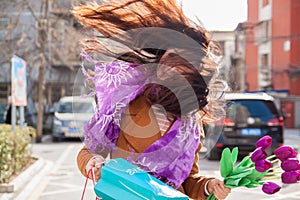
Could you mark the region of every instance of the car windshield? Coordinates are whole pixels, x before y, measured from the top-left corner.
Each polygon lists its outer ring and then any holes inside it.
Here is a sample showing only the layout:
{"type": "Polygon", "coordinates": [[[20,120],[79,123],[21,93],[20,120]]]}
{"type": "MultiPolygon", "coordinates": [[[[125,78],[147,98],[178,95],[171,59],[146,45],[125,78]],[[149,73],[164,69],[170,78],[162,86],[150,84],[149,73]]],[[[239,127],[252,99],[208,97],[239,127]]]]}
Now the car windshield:
{"type": "Polygon", "coordinates": [[[58,112],[61,113],[93,113],[94,109],[93,110],[93,105],[92,103],[84,102],[61,102],[59,105],[58,112]]]}
{"type": "Polygon", "coordinates": [[[252,118],[253,119],[257,122],[265,123],[269,120],[278,117],[278,113],[276,108],[273,102],[272,101],[254,100],[232,100],[228,102],[227,113],[227,118],[233,119],[237,124],[242,123],[247,123],[248,118],[252,118]]]}

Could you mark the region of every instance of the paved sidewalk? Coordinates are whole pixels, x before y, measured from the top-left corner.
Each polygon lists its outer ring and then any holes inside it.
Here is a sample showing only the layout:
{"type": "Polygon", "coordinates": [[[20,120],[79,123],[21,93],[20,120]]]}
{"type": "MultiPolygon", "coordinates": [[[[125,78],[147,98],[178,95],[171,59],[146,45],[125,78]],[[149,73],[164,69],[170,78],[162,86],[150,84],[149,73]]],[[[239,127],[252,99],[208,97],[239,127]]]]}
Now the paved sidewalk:
{"type": "MultiPolygon", "coordinates": [[[[47,157],[51,161],[54,163],[54,164],[50,171],[43,177],[43,181],[36,187],[34,191],[27,199],[30,200],[61,200],[65,199],[67,200],[80,199],[82,193],[85,180],[79,171],[76,164],[76,160],[77,152],[81,149],[82,145],[80,142],[64,142],[60,143],[55,143],[47,145],[40,144],[36,144],[34,149],[35,153],[43,157],[47,157]],[[56,150],[49,149],[49,147],[54,149],[56,150]]],[[[96,199],[93,190],[92,184],[93,183],[89,182],[86,194],[84,199],[89,200],[96,199]]]]}
{"type": "MultiPolygon", "coordinates": [[[[13,193],[0,193],[0,200],[45,200],[80,199],[82,193],[84,182],[84,178],[77,169],[76,162],[76,155],[82,145],[80,141],[76,142],[51,143],[47,137],[39,144],[33,144],[33,154],[41,159],[33,165],[25,172],[18,177],[15,181],[17,187],[17,191],[13,193]]],[[[228,200],[240,200],[242,196],[244,200],[251,200],[256,199],[281,200],[288,199],[293,200],[300,199],[300,184],[294,184],[292,185],[285,185],[284,192],[282,191],[275,195],[270,196],[263,194],[259,188],[252,189],[240,188],[235,189],[229,197],[228,200]]],[[[204,175],[219,177],[218,162],[212,162],[204,160],[200,160],[201,173],[204,175]]],[[[285,144],[294,144],[294,146],[300,150],[300,129],[285,129],[285,144]]],[[[92,185],[93,184],[89,183],[85,199],[87,200],[95,198],[92,185]]]]}
{"type": "MultiPolygon", "coordinates": [[[[12,193],[0,193],[0,200],[62,200],[80,199],[82,192],[85,179],[84,178],[77,169],[76,160],[77,150],[78,152],[83,145],[79,142],[71,142],[53,143],[45,141],[45,143],[33,144],[33,156],[40,158],[37,162],[21,174],[17,179],[17,189],[12,193]]],[[[94,196],[92,185],[89,183],[85,200],[94,199],[95,195],[94,196]]]]}
{"type": "Polygon", "coordinates": [[[22,200],[26,199],[29,195],[42,180],[45,175],[50,171],[53,165],[53,163],[42,158],[39,158],[36,162],[29,167],[17,177],[10,183],[14,188],[14,192],[10,193],[0,193],[0,200],[22,200]]]}

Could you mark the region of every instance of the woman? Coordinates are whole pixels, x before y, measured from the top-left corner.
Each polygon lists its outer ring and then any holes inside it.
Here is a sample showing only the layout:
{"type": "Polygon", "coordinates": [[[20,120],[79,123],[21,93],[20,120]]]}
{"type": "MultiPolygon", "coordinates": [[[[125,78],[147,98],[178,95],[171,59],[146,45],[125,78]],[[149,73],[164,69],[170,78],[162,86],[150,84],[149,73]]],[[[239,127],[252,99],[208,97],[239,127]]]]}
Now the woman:
{"type": "Polygon", "coordinates": [[[216,94],[223,91],[225,84],[221,81],[216,79],[217,66],[216,55],[218,51],[204,29],[191,23],[185,16],[174,0],[129,0],[106,3],[100,6],[95,3],[74,7],[73,12],[77,19],[89,32],[94,31],[94,37],[86,40],[84,44],[83,58],[95,67],[93,72],[82,70],[95,87],[94,93],[97,101],[97,111],[94,116],[85,127],[85,145],[79,153],[77,159],[79,169],[85,177],[89,169],[96,167],[97,180],[101,178],[101,169],[103,161],[108,157],[113,158],[121,157],[137,165],[154,176],[187,195],[192,199],[205,199],[212,191],[218,199],[225,199],[231,190],[225,187],[222,181],[215,178],[208,178],[200,175],[198,165],[198,154],[202,145],[200,139],[204,136],[202,122],[206,123],[217,119],[224,113],[222,101],[216,98],[216,94]]]}

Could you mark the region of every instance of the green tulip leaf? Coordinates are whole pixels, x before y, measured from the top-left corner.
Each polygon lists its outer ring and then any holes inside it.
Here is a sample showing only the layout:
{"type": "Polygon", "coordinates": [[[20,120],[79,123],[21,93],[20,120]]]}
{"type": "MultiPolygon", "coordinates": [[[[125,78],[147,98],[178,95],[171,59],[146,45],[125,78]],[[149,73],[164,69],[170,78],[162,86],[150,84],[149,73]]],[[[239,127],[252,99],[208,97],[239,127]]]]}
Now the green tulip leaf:
{"type": "Polygon", "coordinates": [[[213,192],[211,193],[210,194],[206,199],[207,200],[217,200],[216,197],[215,197],[213,192]]]}
{"type": "MultiPolygon", "coordinates": [[[[251,180],[251,184],[261,185],[260,184],[260,182],[255,180],[250,179],[248,180],[251,180]]],[[[246,178],[247,178],[247,177],[246,176],[246,178]]]]}
{"type": "Polygon", "coordinates": [[[251,183],[247,185],[245,185],[245,187],[250,188],[252,188],[259,187],[259,186],[264,184],[265,183],[261,181],[251,180],[250,178],[251,182],[251,183]]]}
{"type": "Polygon", "coordinates": [[[245,177],[251,174],[252,172],[252,170],[247,170],[240,173],[236,174],[233,174],[229,176],[226,177],[232,179],[237,179],[245,177]]]}
{"type": "Polygon", "coordinates": [[[244,187],[251,188],[257,188],[259,186],[256,184],[251,184],[253,183],[247,185],[244,187]]]}
{"type": "Polygon", "coordinates": [[[240,186],[237,185],[231,185],[223,184],[228,188],[236,188],[240,186]]]}
{"type": "Polygon", "coordinates": [[[234,149],[233,147],[232,154],[232,160],[233,166],[236,162],[238,157],[238,149],[236,146],[234,149]]]}
{"type": "Polygon", "coordinates": [[[225,178],[232,172],[233,168],[233,164],[230,150],[229,148],[225,148],[222,153],[222,156],[220,162],[220,172],[222,177],[225,178]]]}
{"type": "Polygon", "coordinates": [[[238,184],[240,186],[245,186],[252,183],[252,182],[249,178],[245,177],[243,178],[242,178],[238,184]]]}
{"type": "Polygon", "coordinates": [[[248,168],[250,167],[238,166],[234,168],[233,167],[232,175],[241,173],[250,169],[248,168]]]}
{"type": "Polygon", "coordinates": [[[240,183],[241,178],[234,179],[230,178],[226,178],[224,181],[225,186],[230,187],[238,187],[239,185],[239,181],[240,183]]]}
{"type": "Polygon", "coordinates": [[[253,180],[260,181],[258,180],[262,180],[260,179],[269,172],[265,171],[267,172],[259,172],[253,169],[251,175],[250,173],[247,177],[253,180]]]}
{"type": "Polygon", "coordinates": [[[209,194],[208,197],[207,196],[205,200],[213,200],[214,194],[213,192],[209,194]]]}
{"type": "Polygon", "coordinates": [[[256,182],[260,185],[262,185],[266,182],[262,181],[256,182]]]}
{"type": "Polygon", "coordinates": [[[254,166],[254,163],[252,162],[250,157],[248,156],[247,156],[243,158],[241,162],[236,166],[239,167],[249,167],[254,166]]]}

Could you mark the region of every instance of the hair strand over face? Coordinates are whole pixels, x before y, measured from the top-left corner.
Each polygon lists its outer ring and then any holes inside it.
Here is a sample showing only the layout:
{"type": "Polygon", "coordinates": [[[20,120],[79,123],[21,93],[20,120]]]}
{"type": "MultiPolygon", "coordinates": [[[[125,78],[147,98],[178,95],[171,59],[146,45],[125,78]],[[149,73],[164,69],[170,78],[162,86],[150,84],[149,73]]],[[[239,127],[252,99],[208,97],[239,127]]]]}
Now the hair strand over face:
{"type": "MultiPolygon", "coordinates": [[[[185,62],[173,63],[170,67],[175,70],[179,70],[182,75],[187,79],[194,91],[199,101],[204,102],[203,98],[209,102],[206,106],[200,108],[201,112],[205,114],[204,121],[209,121],[217,119],[224,114],[223,103],[215,93],[219,93],[224,91],[225,82],[216,78],[217,66],[212,54],[220,52],[209,37],[207,32],[201,27],[190,21],[184,14],[181,8],[176,4],[176,0],[119,0],[117,1],[105,1],[100,5],[95,2],[83,5],[73,7],[72,12],[80,23],[87,29],[96,30],[98,34],[92,39],[87,39],[84,43],[84,51],[88,53],[96,53],[128,62],[143,64],[155,63],[159,64],[162,58],[168,50],[177,49],[182,49],[185,56],[178,56],[182,58],[188,57],[189,63],[185,62]],[[158,31],[148,31],[153,27],[172,30],[188,37],[197,42],[200,45],[194,45],[186,44],[180,40],[169,42],[171,35],[166,34],[162,34],[158,31]],[[122,51],[117,51],[98,38],[108,38],[122,45],[122,51]],[[153,46],[153,41],[162,45],[158,48],[147,48],[153,46]],[[145,31],[142,28],[150,28],[145,31]],[[135,32],[131,30],[140,30],[135,32]],[[209,94],[206,93],[209,89],[209,94]]],[[[170,96],[170,91],[165,87],[160,87],[161,96],[150,95],[152,91],[156,90],[159,86],[154,84],[149,87],[146,93],[152,102],[158,103],[170,96]]],[[[176,99],[169,99],[168,105],[176,103],[176,99]]],[[[184,91],[184,88],[178,89],[178,91],[184,91]]],[[[98,62],[105,62],[100,60],[98,62]]]]}

